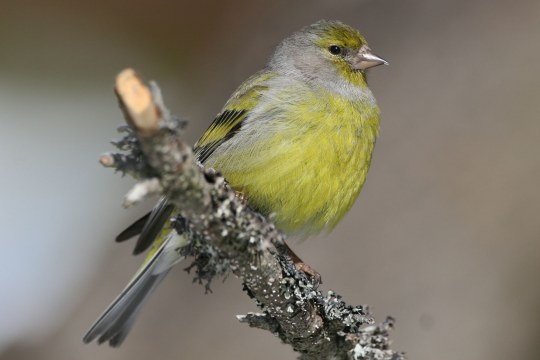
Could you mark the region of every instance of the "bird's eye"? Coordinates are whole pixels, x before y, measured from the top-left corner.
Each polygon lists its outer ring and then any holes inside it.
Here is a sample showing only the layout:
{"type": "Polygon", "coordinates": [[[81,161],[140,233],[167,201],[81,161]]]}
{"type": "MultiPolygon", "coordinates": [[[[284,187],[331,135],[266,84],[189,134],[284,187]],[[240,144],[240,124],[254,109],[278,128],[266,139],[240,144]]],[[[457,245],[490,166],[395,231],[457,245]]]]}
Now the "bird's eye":
{"type": "Polygon", "coordinates": [[[330,45],[328,49],[330,53],[334,55],[338,55],[342,53],[343,49],[339,46],[335,45],[330,45]]]}

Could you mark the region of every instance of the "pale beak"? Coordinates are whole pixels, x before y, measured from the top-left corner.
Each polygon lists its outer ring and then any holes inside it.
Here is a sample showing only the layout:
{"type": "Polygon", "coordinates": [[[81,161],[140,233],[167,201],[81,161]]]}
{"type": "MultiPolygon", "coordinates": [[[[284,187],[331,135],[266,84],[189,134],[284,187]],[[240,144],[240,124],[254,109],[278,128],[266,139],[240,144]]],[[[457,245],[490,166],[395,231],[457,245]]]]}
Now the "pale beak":
{"type": "Polygon", "coordinates": [[[356,70],[364,70],[380,65],[388,65],[388,62],[382,58],[375,55],[370,50],[367,46],[362,46],[352,62],[351,67],[356,70]]]}

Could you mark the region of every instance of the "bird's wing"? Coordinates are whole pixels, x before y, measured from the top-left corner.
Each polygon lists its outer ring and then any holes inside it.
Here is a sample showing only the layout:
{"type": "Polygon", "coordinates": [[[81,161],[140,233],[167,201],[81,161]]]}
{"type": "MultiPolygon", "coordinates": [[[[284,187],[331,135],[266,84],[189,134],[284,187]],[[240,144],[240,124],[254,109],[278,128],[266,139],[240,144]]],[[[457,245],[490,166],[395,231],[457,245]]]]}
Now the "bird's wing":
{"type": "MultiPolygon", "coordinates": [[[[265,82],[274,76],[266,70],[262,70],[251,77],[242,84],[231,97],[224,107],[221,113],[219,113],[210,126],[197,143],[193,149],[198,160],[202,163],[222,144],[236,134],[239,130],[243,121],[246,119],[250,112],[257,104],[262,93],[267,89],[265,82]]],[[[123,231],[117,236],[116,241],[121,242],[140,234],[134,249],[134,254],[138,254],[146,250],[155,240],[166,222],[171,216],[174,210],[174,206],[169,203],[166,197],[162,197],[153,209],[153,210],[138,220],[123,231]]]]}
{"type": "Polygon", "coordinates": [[[258,103],[261,96],[267,89],[265,82],[272,78],[275,75],[266,70],[262,70],[251,77],[240,86],[225,105],[222,111],[216,117],[210,126],[196,144],[194,150],[197,159],[203,164],[208,158],[218,147],[231,138],[239,131],[244,120],[249,116],[250,112],[258,103]]]}

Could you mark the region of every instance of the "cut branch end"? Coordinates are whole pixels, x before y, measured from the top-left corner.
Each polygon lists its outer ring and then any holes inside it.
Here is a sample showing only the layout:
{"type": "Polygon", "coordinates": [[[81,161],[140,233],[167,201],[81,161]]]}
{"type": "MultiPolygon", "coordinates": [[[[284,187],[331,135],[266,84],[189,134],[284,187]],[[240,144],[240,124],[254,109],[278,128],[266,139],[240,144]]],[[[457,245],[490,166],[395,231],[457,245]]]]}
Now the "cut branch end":
{"type": "Polygon", "coordinates": [[[129,68],[124,70],[117,76],[116,81],[115,91],[124,111],[128,113],[127,119],[130,125],[137,129],[142,135],[151,135],[159,130],[160,120],[161,116],[159,111],[153,100],[151,91],[133,69],[129,68]]]}

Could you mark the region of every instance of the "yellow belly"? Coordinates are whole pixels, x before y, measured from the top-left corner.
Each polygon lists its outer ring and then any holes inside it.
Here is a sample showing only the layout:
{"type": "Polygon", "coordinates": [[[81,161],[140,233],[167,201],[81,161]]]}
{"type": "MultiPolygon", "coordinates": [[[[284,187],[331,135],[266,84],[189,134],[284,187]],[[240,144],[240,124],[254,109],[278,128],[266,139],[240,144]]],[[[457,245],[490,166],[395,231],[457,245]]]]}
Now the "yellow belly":
{"type": "Polygon", "coordinates": [[[250,147],[234,153],[227,153],[210,160],[209,165],[222,172],[232,187],[246,195],[251,206],[264,214],[275,213],[275,222],[278,227],[286,232],[307,235],[333,228],[353,205],[366,179],[378,130],[379,115],[378,108],[374,105],[370,108],[342,99],[334,100],[319,108],[296,106],[287,113],[287,118],[276,119],[274,126],[279,126],[281,130],[266,137],[262,137],[250,147]]]}

